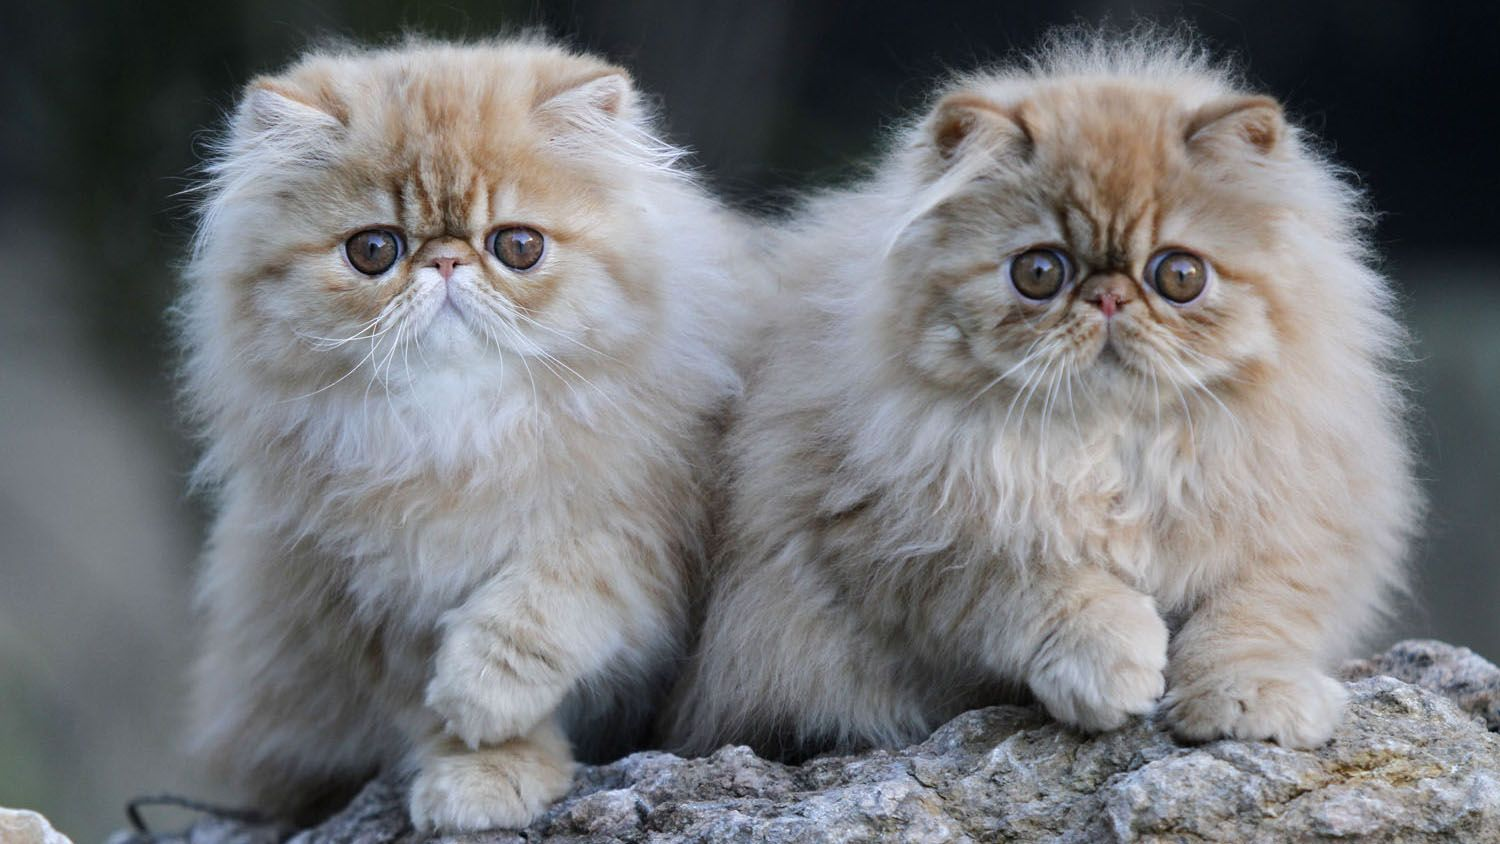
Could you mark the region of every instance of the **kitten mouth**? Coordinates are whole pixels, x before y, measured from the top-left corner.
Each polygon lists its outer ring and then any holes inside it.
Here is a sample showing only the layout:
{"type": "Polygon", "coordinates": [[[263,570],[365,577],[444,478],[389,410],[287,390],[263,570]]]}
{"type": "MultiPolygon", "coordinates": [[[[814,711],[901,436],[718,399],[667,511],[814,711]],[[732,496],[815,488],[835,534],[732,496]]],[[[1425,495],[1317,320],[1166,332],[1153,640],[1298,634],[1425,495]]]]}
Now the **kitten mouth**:
{"type": "Polygon", "coordinates": [[[475,330],[471,323],[472,317],[466,308],[454,299],[453,295],[445,293],[441,303],[430,312],[430,316],[426,318],[423,330],[442,335],[446,335],[456,330],[463,333],[475,330]]]}
{"type": "Polygon", "coordinates": [[[1112,371],[1125,372],[1137,372],[1138,368],[1121,348],[1117,339],[1112,334],[1106,336],[1094,361],[1096,365],[1107,367],[1112,371]]]}
{"type": "Polygon", "coordinates": [[[1095,362],[1097,364],[1109,365],[1123,368],[1127,366],[1126,362],[1120,354],[1115,343],[1111,340],[1107,338],[1101,346],[1100,350],[1096,357],[1095,362]]]}
{"type": "Polygon", "coordinates": [[[471,307],[466,306],[460,302],[460,297],[456,296],[451,286],[444,286],[441,304],[433,314],[432,321],[451,319],[467,325],[473,316],[471,307]]]}

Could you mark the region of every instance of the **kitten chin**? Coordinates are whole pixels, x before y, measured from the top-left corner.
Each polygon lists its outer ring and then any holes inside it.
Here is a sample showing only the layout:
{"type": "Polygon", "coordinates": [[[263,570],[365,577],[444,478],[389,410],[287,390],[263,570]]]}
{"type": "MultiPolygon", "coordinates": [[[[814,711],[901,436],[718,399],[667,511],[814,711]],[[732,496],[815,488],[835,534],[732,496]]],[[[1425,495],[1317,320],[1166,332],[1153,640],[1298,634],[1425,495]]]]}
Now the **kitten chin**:
{"type": "Polygon", "coordinates": [[[700,645],[676,699],[673,732],[678,748],[703,753],[727,741],[802,752],[912,742],[964,708],[1002,701],[1006,685],[1025,686],[1054,717],[1088,730],[1111,729],[1160,705],[1180,736],[1196,740],[1225,736],[1307,746],[1326,740],[1337,725],[1343,694],[1325,672],[1370,629],[1403,579],[1402,565],[1420,510],[1395,359],[1403,342],[1388,287],[1365,250],[1365,205],[1270,99],[1245,92],[1192,46],[1147,29],[1121,41],[1059,38],[1026,66],[964,77],[950,84],[863,186],[815,198],[774,235],[775,270],[786,292],[729,433],[729,523],[700,645]]]}
{"type": "Polygon", "coordinates": [[[722,405],[739,386],[731,360],[753,292],[732,275],[741,226],[678,168],[624,71],[591,57],[525,40],[456,45],[415,41],[390,49],[317,53],[248,86],[210,171],[181,313],[187,400],[206,447],[200,475],[218,504],[200,584],[205,633],[194,679],[197,745],[209,762],[263,808],[290,816],[380,770],[412,775],[411,816],[422,828],[450,832],[526,824],[569,787],[574,747],[629,751],[647,734],[654,705],[686,643],[689,594],[702,555],[704,462],[722,405]]]}

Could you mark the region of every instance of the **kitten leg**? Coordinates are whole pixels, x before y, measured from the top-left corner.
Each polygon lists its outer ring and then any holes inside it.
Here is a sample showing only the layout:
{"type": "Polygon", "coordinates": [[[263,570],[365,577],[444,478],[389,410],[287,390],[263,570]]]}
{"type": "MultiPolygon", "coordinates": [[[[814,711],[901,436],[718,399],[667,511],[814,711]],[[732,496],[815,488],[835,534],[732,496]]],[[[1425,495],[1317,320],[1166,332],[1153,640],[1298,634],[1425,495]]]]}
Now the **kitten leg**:
{"type": "Polygon", "coordinates": [[[579,680],[601,671],[622,649],[645,653],[671,635],[669,628],[683,615],[681,589],[674,567],[627,545],[598,539],[574,541],[566,553],[529,565],[515,565],[479,588],[464,605],[446,615],[433,675],[426,691],[425,704],[444,720],[447,732],[471,747],[496,743],[523,734],[552,714],[579,680]]]}
{"type": "Polygon", "coordinates": [[[697,652],[675,692],[667,727],[669,747],[680,753],[705,756],[726,743],[748,744],[763,757],[797,761],[817,752],[850,751],[870,746],[901,747],[925,737],[935,725],[905,680],[911,673],[908,657],[900,650],[881,646],[834,586],[821,576],[810,555],[815,545],[804,536],[784,544],[777,559],[748,570],[731,585],[724,582],[709,604],[697,652]]]}
{"type": "Polygon", "coordinates": [[[194,698],[193,756],[202,759],[214,778],[236,785],[236,799],[273,816],[301,822],[315,820],[341,806],[376,771],[383,760],[376,750],[387,737],[367,713],[353,709],[341,697],[345,676],[303,653],[287,651],[277,654],[269,671],[254,672],[243,669],[245,662],[212,649],[197,669],[198,683],[194,698]]]}
{"type": "Polygon", "coordinates": [[[236,785],[237,799],[275,816],[305,820],[337,807],[387,760],[382,751],[394,738],[375,678],[391,673],[389,668],[374,669],[365,655],[377,651],[367,632],[348,622],[333,592],[315,581],[299,580],[289,574],[326,570],[326,560],[300,555],[283,567],[269,563],[284,553],[279,542],[244,528],[231,508],[216,528],[206,561],[201,600],[209,612],[193,674],[191,728],[193,752],[214,778],[236,785]]]}
{"type": "Polygon", "coordinates": [[[574,766],[569,745],[555,719],[548,718],[525,734],[492,746],[471,749],[447,735],[437,737],[423,750],[409,796],[409,812],[414,827],[425,832],[459,833],[493,829],[522,829],[542,814],[550,804],[568,792],[572,779],[574,766]]]}
{"type": "Polygon", "coordinates": [[[1337,725],[1347,695],[1343,687],[1324,672],[1319,648],[1328,638],[1327,621],[1335,614],[1318,606],[1332,606],[1333,593],[1309,584],[1269,574],[1216,595],[1194,612],[1174,640],[1169,675],[1171,690],[1167,698],[1167,713],[1176,734],[1186,740],[1208,740],[1225,737],[1249,740],[1272,740],[1287,747],[1310,748],[1326,743],[1337,725]]]}
{"type": "Polygon", "coordinates": [[[1150,713],[1163,693],[1169,633],[1152,600],[1101,568],[1081,565],[1051,567],[1026,574],[1025,581],[996,584],[987,608],[986,656],[1004,676],[1021,676],[1052,717],[1087,730],[1098,731],[1120,728],[1130,716],[1150,713]]]}

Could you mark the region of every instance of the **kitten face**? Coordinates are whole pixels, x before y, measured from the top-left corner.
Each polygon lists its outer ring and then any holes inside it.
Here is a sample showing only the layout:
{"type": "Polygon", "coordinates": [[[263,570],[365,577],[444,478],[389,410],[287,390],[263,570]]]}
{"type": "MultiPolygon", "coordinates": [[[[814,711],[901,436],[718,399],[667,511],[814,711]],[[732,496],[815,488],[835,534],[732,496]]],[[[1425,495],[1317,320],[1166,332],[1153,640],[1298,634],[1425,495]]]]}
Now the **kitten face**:
{"type": "Polygon", "coordinates": [[[1028,91],[1019,99],[997,92],[951,94],[929,120],[930,162],[941,180],[970,167],[966,181],[902,234],[896,249],[900,294],[909,305],[903,326],[913,365],[936,380],[965,390],[999,385],[1045,394],[1058,383],[1079,379],[1089,396],[1136,396],[1172,385],[1185,391],[1241,383],[1278,356],[1278,316],[1287,294],[1274,252],[1277,207],[1256,180],[1276,153],[1283,122],[1275,103],[1258,97],[1194,108],[1163,91],[1078,81],[1028,91]]]}
{"type": "Polygon", "coordinates": [[[671,251],[634,198],[644,168],[618,152],[636,136],[634,96],[623,72],[592,59],[537,45],[517,45],[501,50],[457,47],[315,59],[280,77],[254,83],[238,115],[229,167],[239,158],[262,184],[246,186],[212,227],[216,267],[232,266],[244,313],[265,342],[305,349],[297,364],[336,376],[364,362],[389,371],[394,360],[409,373],[512,355],[560,361],[596,353],[620,353],[651,327],[656,309],[654,279],[671,251]],[[255,157],[282,156],[284,162],[254,162],[255,157]]]}

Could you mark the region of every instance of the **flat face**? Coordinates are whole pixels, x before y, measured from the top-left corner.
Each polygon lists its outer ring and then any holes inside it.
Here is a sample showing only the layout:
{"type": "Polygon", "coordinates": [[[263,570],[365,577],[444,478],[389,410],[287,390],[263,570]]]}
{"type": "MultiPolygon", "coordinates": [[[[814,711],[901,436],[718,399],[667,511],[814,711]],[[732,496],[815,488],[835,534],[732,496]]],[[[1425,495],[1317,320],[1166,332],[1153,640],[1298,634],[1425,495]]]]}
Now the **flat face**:
{"type": "Polygon", "coordinates": [[[419,346],[426,364],[500,353],[576,356],[581,349],[626,344],[650,323],[655,309],[658,240],[642,232],[642,215],[631,195],[643,166],[584,136],[595,129],[608,132],[629,85],[610,66],[546,46],[512,45],[497,47],[440,47],[309,60],[284,76],[257,82],[248,96],[251,109],[261,102],[266,133],[305,132],[317,149],[312,161],[267,170],[277,184],[274,196],[250,214],[226,217],[214,235],[232,246],[217,250],[215,267],[238,277],[248,318],[296,336],[319,338],[346,367],[381,337],[419,346]]]}
{"type": "MultiPolygon", "coordinates": [[[[943,203],[908,241],[903,278],[922,278],[926,285],[915,291],[917,364],[943,380],[966,385],[991,381],[1060,378],[1064,372],[1132,393],[1151,383],[1232,389],[1272,361],[1283,338],[1297,331],[1293,292],[1301,282],[1278,248],[1280,225],[1290,212],[1278,204],[1274,179],[1262,175],[1276,150],[1262,150],[1248,131],[1262,115],[1231,113],[1202,130],[1203,108],[1161,88],[1127,83],[1064,80],[1036,88],[993,118],[1009,122],[1000,137],[998,162],[943,203]]],[[[1244,110],[1263,107],[1253,97],[1244,110]]]]}

